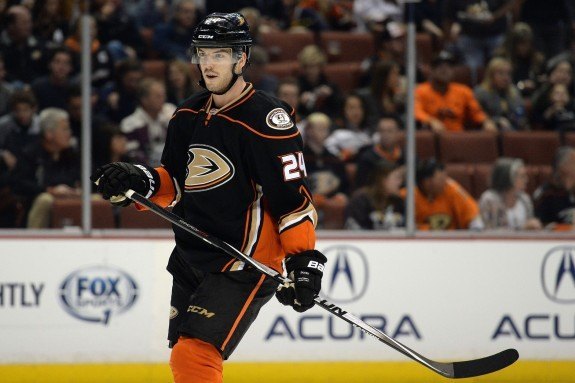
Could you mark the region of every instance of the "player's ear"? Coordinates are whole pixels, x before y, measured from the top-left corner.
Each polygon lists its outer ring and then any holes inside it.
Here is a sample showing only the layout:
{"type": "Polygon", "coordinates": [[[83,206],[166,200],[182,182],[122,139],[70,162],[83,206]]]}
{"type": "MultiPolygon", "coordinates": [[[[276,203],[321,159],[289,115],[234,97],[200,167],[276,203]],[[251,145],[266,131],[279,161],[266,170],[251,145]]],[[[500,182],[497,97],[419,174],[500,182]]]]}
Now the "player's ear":
{"type": "Polygon", "coordinates": [[[236,73],[239,75],[243,74],[243,72],[246,68],[247,58],[247,56],[245,52],[242,52],[241,56],[236,65],[236,73]]]}

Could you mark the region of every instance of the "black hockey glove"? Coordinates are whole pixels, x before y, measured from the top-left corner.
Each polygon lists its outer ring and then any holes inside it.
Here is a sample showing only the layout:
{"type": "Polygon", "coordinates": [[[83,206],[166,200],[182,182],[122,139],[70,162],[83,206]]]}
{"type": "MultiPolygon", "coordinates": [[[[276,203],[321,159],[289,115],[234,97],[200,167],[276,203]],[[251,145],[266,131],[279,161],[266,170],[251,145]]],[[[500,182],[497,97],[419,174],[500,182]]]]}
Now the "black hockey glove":
{"type": "Polygon", "coordinates": [[[148,198],[152,196],[159,187],[159,175],[155,169],[141,165],[136,165],[124,162],[115,162],[103,166],[97,169],[90,179],[97,184],[97,189],[102,195],[104,199],[109,200],[113,205],[122,207],[127,206],[131,203],[131,200],[123,195],[129,188],[148,198]]]}
{"type": "Polygon", "coordinates": [[[297,312],[303,312],[311,308],[315,304],[314,299],[321,289],[321,281],[324,269],[324,265],[327,260],[323,254],[316,250],[309,250],[301,253],[288,256],[285,261],[288,278],[294,282],[288,285],[290,286],[280,285],[276,292],[276,296],[280,303],[292,306],[297,312]]]}

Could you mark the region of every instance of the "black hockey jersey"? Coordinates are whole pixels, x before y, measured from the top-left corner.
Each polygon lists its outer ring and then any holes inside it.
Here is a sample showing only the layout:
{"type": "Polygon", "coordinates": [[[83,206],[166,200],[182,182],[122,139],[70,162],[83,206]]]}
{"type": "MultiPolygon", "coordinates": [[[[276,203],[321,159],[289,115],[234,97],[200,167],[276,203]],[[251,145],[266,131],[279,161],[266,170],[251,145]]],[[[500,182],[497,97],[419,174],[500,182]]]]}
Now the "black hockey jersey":
{"type": "MultiPolygon", "coordinates": [[[[244,253],[279,271],[284,255],[314,248],[317,217],[306,181],[306,171],[302,149],[302,139],[293,120],[294,111],[285,103],[260,91],[255,90],[249,83],[237,99],[218,109],[214,106],[210,92],[202,92],[191,97],[178,108],[169,125],[162,161],[160,191],[151,199],[164,206],[175,202],[173,212],[193,225],[227,242],[244,253]]],[[[174,227],[177,248],[192,265],[206,271],[221,271],[242,267],[242,264],[190,235],[178,227],[174,227]]]]}

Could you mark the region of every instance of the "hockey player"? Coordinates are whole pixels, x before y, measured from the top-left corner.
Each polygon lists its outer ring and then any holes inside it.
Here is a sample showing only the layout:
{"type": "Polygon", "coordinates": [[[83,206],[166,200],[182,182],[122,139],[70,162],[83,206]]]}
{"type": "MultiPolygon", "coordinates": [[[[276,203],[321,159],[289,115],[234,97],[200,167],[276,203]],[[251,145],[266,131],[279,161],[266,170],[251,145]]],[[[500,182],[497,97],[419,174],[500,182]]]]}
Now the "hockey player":
{"type": "MultiPolygon", "coordinates": [[[[249,60],[249,52],[252,41],[245,18],[237,13],[214,13],[207,16],[196,28],[191,46],[192,62],[198,65],[202,77],[201,85],[208,90],[192,96],[177,109],[169,125],[161,166],[157,168],[120,162],[106,165],[96,171],[92,178],[99,181],[98,190],[115,205],[123,206],[131,203],[121,194],[130,188],[162,206],[173,206],[173,211],[191,224],[231,244],[244,253],[279,271],[284,261],[287,274],[295,282],[289,286],[280,286],[275,294],[280,302],[302,312],[312,307],[314,296],[319,293],[325,257],[314,248],[317,217],[305,179],[306,171],[302,151],[302,140],[294,122],[295,111],[284,102],[254,89],[252,85],[244,81],[242,74],[249,60]]],[[[169,260],[167,269],[173,276],[169,333],[168,338],[173,347],[170,364],[176,382],[222,382],[222,362],[230,356],[262,307],[276,291],[276,283],[250,268],[174,227],[176,245],[169,260]]]]}

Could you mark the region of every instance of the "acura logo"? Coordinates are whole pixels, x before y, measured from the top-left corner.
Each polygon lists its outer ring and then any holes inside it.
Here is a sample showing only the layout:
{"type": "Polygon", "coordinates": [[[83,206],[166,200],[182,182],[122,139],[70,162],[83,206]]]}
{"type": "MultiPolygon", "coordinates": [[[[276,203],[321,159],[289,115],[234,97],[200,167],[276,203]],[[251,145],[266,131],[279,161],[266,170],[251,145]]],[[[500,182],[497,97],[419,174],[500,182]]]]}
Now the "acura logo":
{"type": "Polygon", "coordinates": [[[342,303],[355,301],[362,297],[367,290],[368,280],[368,266],[366,258],[361,250],[352,246],[342,245],[344,246],[335,246],[327,248],[322,251],[326,256],[328,260],[325,265],[324,275],[322,281],[323,286],[320,295],[336,303],[342,303]]]}
{"type": "Polygon", "coordinates": [[[552,249],[545,255],[541,271],[541,277],[543,289],[547,297],[551,300],[560,303],[575,303],[575,246],[560,246],[552,249]]]}

